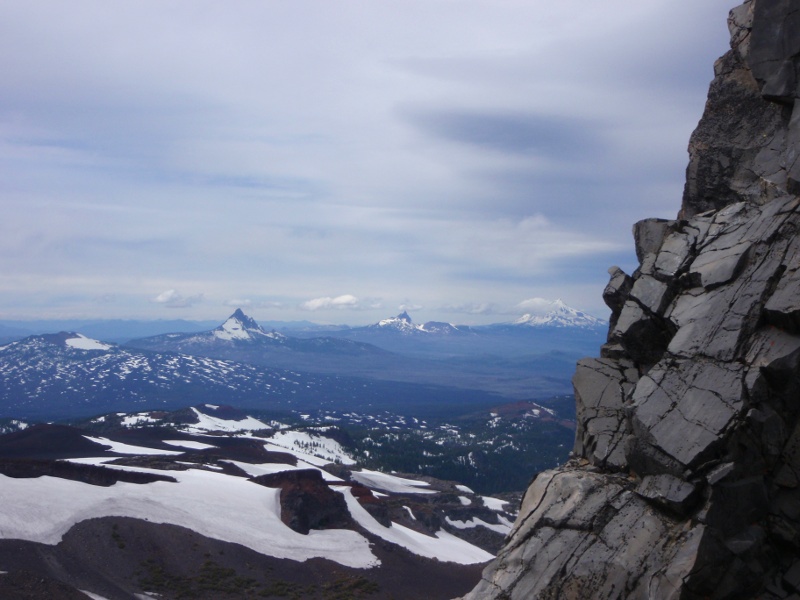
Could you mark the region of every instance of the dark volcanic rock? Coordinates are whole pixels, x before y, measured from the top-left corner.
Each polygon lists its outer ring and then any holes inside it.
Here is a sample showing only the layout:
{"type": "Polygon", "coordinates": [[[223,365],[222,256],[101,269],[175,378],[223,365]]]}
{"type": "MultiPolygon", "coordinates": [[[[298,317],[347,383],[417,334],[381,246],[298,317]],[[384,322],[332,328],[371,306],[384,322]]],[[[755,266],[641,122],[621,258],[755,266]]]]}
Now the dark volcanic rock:
{"type": "Polygon", "coordinates": [[[47,598],[63,600],[85,600],[88,595],[62,582],[37,572],[22,570],[10,573],[0,575],[0,597],[9,600],[41,600],[47,598]]]}
{"type": "Polygon", "coordinates": [[[578,422],[573,459],[566,466],[539,474],[528,489],[517,522],[507,542],[468,599],[642,598],[697,599],[797,598],[800,591],[800,234],[800,113],[797,109],[800,66],[800,2],[796,0],[749,0],[730,13],[731,50],[717,62],[705,113],[689,144],[690,161],[679,220],[645,220],[633,227],[639,267],[630,277],[615,267],[603,296],[613,313],[607,344],[601,350],[601,359],[582,359],[574,377],[578,422]]]}
{"type": "Polygon", "coordinates": [[[19,457],[48,459],[87,456],[95,456],[102,447],[84,437],[85,432],[78,428],[62,425],[40,424],[18,431],[0,436],[0,457],[12,458],[19,457]]]}
{"type": "Polygon", "coordinates": [[[307,535],[311,529],[318,529],[352,527],[353,522],[343,496],[329,488],[320,471],[315,469],[301,469],[258,476],[250,480],[265,486],[280,488],[281,518],[284,523],[295,531],[307,535]]]}
{"type": "Polygon", "coordinates": [[[158,481],[177,482],[174,478],[168,476],[155,474],[127,471],[100,466],[80,464],[62,461],[25,459],[0,459],[0,474],[14,478],[34,478],[44,476],[49,476],[78,481],[92,485],[109,487],[120,481],[129,483],[144,484],[158,481]]]}

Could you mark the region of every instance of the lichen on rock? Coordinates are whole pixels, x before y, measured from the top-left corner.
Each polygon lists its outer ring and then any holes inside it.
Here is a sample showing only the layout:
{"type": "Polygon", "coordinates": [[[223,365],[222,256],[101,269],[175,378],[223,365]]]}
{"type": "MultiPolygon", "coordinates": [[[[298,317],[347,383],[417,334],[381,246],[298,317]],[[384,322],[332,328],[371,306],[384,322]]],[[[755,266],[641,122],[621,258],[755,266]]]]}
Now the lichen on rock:
{"type": "Polygon", "coordinates": [[[613,266],[603,296],[612,312],[608,339],[598,357],[579,361],[574,379],[578,423],[573,458],[563,467],[538,474],[528,489],[517,522],[499,556],[485,569],[482,582],[465,599],[645,598],[684,599],[800,598],[800,219],[800,2],[796,0],[749,0],[730,12],[731,50],[717,61],[705,112],[690,141],[686,184],[678,219],[670,221],[651,219],[635,224],[633,233],[640,267],[630,276],[613,266]]]}

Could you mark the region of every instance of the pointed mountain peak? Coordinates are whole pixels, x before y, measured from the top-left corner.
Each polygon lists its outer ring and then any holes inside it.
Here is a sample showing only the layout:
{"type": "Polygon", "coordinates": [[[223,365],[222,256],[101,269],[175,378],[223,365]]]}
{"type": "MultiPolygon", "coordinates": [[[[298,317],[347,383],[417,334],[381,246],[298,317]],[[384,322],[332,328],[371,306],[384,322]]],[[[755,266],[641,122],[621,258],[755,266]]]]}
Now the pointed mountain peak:
{"type": "Polygon", "coordinates": [[[420,329],[420,326],[415,325],[406,311],[404,311],[396,316],[381,320],[380,322],[375,325],[369,326],[380,328],[384,330],[396,330],[404,333],[408,333],[416,331],[420,329]]]}
{"type": "Polygon", "coordinates": [[[234,320],[239,322],[247,329],[263,331],[261,327],[255,320],[248,316],[243,312],[241,308],[237,308],[235,312],[229,317],[228,321],[234,320]]]}
{"type": "Polygon", "coordinates": [[[239,308],[220,326],[213,331],[214,335],[221,339],[234,340],[232,339],[246,340],[252,338],[252,333],[264,335],[267,334],[256,321],[247,315],[239,308]]]}

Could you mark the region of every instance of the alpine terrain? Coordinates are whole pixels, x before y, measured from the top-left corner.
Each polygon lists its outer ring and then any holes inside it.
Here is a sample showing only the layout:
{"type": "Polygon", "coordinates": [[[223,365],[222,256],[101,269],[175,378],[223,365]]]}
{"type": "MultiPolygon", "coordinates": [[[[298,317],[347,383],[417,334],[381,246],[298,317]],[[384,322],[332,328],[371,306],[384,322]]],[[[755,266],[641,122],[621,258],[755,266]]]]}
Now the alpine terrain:
{"type": "Polygon", "coordinates": [[[275,420],[265,422],[221,405],[205,404],[175,412],[109,413],[69,425],[10,423],[0,441],[0,598],[104,598],[110,600],[156,598],[448,598],[471,587],[512,526],[516,502],[477,494],[466,486],[447,481],[381,472],[358,467],[330,425],[296,428],[275,420]]]}

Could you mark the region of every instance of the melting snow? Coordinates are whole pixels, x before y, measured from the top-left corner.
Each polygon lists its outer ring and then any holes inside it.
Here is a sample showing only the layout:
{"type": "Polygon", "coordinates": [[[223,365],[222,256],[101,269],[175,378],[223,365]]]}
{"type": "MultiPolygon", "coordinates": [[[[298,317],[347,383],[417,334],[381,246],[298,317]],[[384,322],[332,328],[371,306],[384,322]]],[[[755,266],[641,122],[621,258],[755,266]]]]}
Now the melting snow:
{"type": "Polygon", "coordinates": [[[349,455],[339,443],[327,437],[313,435],[306,432],[294,431],[280,431],[267,441],[271,445],[296,453],[301,458],[319,466],[333,462],[337,462],[346,465],[353,465],[357,462],[349,455]]]}
{"type": "Polygon", "coordinates": [[[83,350],[107,350],[111,349],[111,346],[100,342],[82,335],[83,334],[76,334],[76,337],[69,338],[65,340],[66,344],[71,347],[83,350]]]}
{"type": "Polygon", "coordinates": [[[419,488],[428,486],[428,483],[399,477],[371,470],[363,469],[361,471],[352,473],[351,478],[367,486],[395,493],[435,494],[438,492],[431,490],[424,490],[419,488]]]}
{"type": "Polygon", "coordinates": [[[218,431],[229,432],[248,431],[269,429],[269,426],[261,421],[252,417],[247,417],[239,421],[233,420],[228,420],[210,416],[200,412],[195,407],[190,408],[196,415],[198,419],[198,423],[185,426],[183,430],[190,433],[195,433],[209,431],[218,431]]]}
{"type": "Polygon", "coordinates": [[[504,506],[508,504],[508,502],[503,500],[491,497],[484,496],[482,498],[484,506],[494,511],[504,512],[504,506]]]}
{"type": "Polygon", "coordinates": [[[80,592],[84,594],[88,597],[93,600],[109,600],[105,597],[85,590],[79,590],[80,592]]]}
{"type": "Polygon", "coordinates": [[[199,450],[211,448],[216,448],[217,446],[201,442],[196,441],[182,440],[163,440],[163,443],[169,445],[199,450]]]}
{"type": "Polygon", "coordinates": [[[401,546],[418,555],[443,561],[461,564],[473,564],[487,562],[495,557],[491,554],[471,544],[444,531],[438,531],[435,537],[428,536],[395,523],[390,527],[385,527],[376,521],[360,504],[356,498],[352,496],[350,488],[338,487],[337,490],[344,495],[350,512],[356,522],[371,533],[385,540],[401,546]]]}
{"type": "MultiPolygon", "coordinates": [[[[147,484],[117,483],[110,487],[94,486],[79,482],[46,476],[27,479],[15,479],[0,475],[0,505],[4,517],[0,521],[0,538],[28,540],[48,544],[57,544],[71,527],[85,519],[112,516],[128,517],[182,526],[214,539],[240,544],[264,555],[301,561],[316,557],[326,558],[352,568],[370,568],[381,563],[370,550],[368,541],[356,532],[348,530],[313,530],[307,535],[297,534],[280,521],[279,490],[258,485],[243,478],[209,471],[191,469],[186,471],[172,471],[168,474],[176,479],[178,483],[160,481],[147,484]]],[[[164,474],[159,470],[127,468],[136,471],[164,474]]]]}
{"type": "MultiPolygon", "coordinates": [[[[223,460],[226,462],[234,465],[240,468],[253,478],[261,475],[277,473],[296,470],[304,470],[315,467],[308,464],[299,465],[295,466],[286,464],[274,463],[253,464],[232,460],[223,460]]],[[[344,482],[341,478],[335,476],[321,469],[316,469],[321,472],[323,479],[327,482],[344,482]]]]}
{"type": "Polygon", "coordinates": [[[158,423],[160,420],[152,418],[148,413],[141,413],[134,415],[128,415],[123,418],[120,425],[127,427],[133,427],[142,424],[158,423]]]}
{"type": "Polygon", "coordinates": [[[464,485],[458,484],[454,486],[460,491],[465,493],[474,494],[475,492],[470,488],[464,485]]]}
{"type": "Polygon", "coordinates": [[[490,524],[474,516],[470,521],[462,521],[452,520],[448,517],[446,517],[446,522],[453,527],[460,529],[465,529],[474,528],[480,526],[505,535],[511,531],[513,524],[501,516],[499,517],[500,523],[496,524],[490,524]]]}
{"type": "Polygon", "coordinates": [[[159,455],[175,455],[182,454],[182,452],[156,449],[147,447],[136,446],[114,441],[101,437],[97,438],[83,435],[83,437],[95,443],[110,447],[109,451],[121,454],[159,455]]]}

